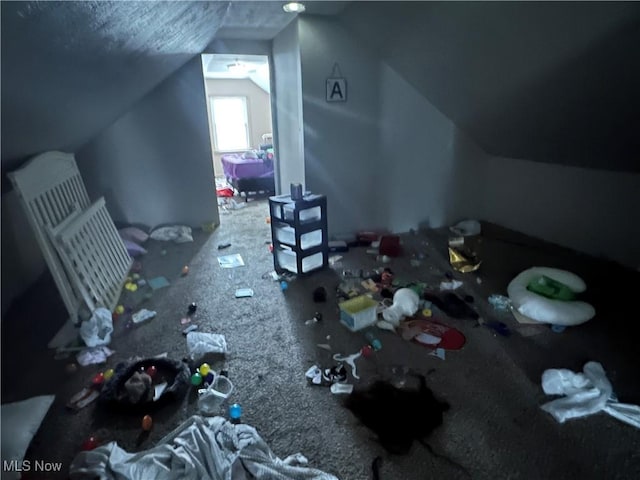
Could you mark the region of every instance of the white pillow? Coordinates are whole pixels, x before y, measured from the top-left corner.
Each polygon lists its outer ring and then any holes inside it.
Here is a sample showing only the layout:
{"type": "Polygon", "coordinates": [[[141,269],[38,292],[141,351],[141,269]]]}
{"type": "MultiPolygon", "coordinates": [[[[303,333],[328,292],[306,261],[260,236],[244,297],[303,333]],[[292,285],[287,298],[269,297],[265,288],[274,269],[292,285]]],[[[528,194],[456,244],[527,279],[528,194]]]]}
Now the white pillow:
{"type": "MultiPolygon", "coordinates": [[[[1,456],[3,461],[15,460],[20,464],[24,458],[25,453],[55,398],[52,394],[30,398],[22,401],[1,405],[1,415],[2,424],[1,435],[1,456]]],[[[17,473],[12,477],[10,472],[4,472],[1,478],[19,478],[21,474],[17,473]],[[5,473],[10,476],[5,477],[5,473]]]]}
{"type": "Polygon", "coordinates": [[[579,325],[589,320],[595,316],[595,309],[590,304],[580,301],[566,301],[550,299],[527,290],[528,283],[535,278],[543,275],[562,283],[575,293],[580,293],[586,290],[586,285],[582,279],[571,272],[547,267],[534,267],[520,273],[510,283],[508,287],[508,294],[515,309],[523,315],[539,322],[567,326],[579,325]]]}

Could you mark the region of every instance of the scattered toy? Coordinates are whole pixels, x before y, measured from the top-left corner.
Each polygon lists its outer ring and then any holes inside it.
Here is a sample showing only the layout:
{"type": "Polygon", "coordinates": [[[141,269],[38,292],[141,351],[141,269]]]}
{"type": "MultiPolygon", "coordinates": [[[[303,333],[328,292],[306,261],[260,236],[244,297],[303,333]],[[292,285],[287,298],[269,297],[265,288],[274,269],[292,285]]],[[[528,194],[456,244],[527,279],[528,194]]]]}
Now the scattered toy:
{"type": "Polygon", "coordinates": [[[382,349],[382,344],[379,339],[377,339],[373,333],[373,332],[370,331],[365,334],[365,338],[366,338],[369,344],[373,349],[374,351],[378,351],[382,349]]]}
{"type": "Polygon", "coordinates": [[[458,330],[442,323],[429,319],[415,319],[403,321],[400,325],[400,332],[403,339],[410,340],[429,348],[443,348],[449,350],[458,350],[462,348],[466,342],[465,336],[458,330]]]}
{"type": "Polygon", "coordinates": [[[327,292],[325,288],[321,286],[321,287],[316,288],[313,292],[313,300],[315,303],[319,303],[326,302],[327,298],[327,292]]]}
{"type": "Polygon", "coordinates": [[[498,321],[483,322],[484,325],[492,330],[496,333],[506,337],[510,336],[511,332],[505,323],[498,321]]]}
{"type": "Polygon", "coordinates": [[[98,447],[98,442],[96,438],[92,436],[90,436],[82,443],[81,450],[85,451],[89,451],[94,449],[98,447]]]}
{"type": "Polygon", "coordinates": [[[318,312],[316,312],[313,318],[306,321],[305,320],[305,325],[309,325],[317,323],[321,321],[322,321],[322,314],[318,312]]]}
{"type": "Polygon", "coordinates": [[[104,373],[100,372],[94,376],[92,380],[92,384],[95,386],[99,386],[103,384],[105,379],[104,378],[104,373]]]}
{"type": "Polygon", "coordinates": [[[242,414],[242,408],[240,404],[236,403],[235,403],[229,406],[229,415],[231,419],[231,422],[235,424],[240,423],[242,414]]]}
{"type": "Polygon", "coordinates": [[[153,423],[152,417],[149,415],[145,415],[142,420],[141,427],[142,425],[142,430],[146,431],[150,431],[152,429],[153,423]]]}
{"type": "Polygon", "coordinates": [[[366,345],[362,347],[361,352],[362,356],[366,358],[369,358],[373,353],[373,347],[370,345],[366,345]]]}
{"type": "Polygon", "coordinates": [[[347,356],[343,356],[339,354],[333,355],[333,359],[340,362],[344,362],[348,364],[352,369],[352,376],[357,379],[361,378],[357,375],[357,367],[354,361],[361,356],[361,352],[359,351],[355,353],[347,356]]]}
{"type": "Polygon", "coordinates": [[[197,386],[201,385],[203,381],[202,375],[198,372],[194,372],[191,377],[191,381],[192,385],[197,386]]]}

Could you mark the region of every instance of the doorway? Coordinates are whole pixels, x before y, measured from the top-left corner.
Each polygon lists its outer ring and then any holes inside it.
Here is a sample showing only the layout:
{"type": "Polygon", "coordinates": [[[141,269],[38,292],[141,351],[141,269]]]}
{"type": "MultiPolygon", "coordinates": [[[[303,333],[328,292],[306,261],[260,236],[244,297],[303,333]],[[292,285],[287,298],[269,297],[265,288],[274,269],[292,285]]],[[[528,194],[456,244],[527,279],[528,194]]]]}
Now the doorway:
{"type": "Polygon", "coordinates": [[[202,54],[202,61],[215,183],[220,213],[243,208],[256,201],[266,205],[268,196],[275,194],[275,164],[277,160],[273,143],[273,132],[269,57],[264,55],[202,54]]]}

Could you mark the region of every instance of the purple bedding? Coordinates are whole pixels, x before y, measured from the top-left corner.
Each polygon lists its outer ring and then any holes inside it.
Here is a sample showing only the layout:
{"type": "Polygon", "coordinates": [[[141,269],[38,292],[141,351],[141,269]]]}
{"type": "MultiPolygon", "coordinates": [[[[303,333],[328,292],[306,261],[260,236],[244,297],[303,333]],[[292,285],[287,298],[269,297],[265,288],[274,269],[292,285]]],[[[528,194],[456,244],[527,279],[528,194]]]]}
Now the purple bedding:
{"type": "Polygon", "coordinates": [[[221,161],[225,177],[231,179],[252,178],[274,177],[273,161],[269,160],[265,160],[258,158],[243,158],[242,154],[226,154],[221,156],[221,161]]]}

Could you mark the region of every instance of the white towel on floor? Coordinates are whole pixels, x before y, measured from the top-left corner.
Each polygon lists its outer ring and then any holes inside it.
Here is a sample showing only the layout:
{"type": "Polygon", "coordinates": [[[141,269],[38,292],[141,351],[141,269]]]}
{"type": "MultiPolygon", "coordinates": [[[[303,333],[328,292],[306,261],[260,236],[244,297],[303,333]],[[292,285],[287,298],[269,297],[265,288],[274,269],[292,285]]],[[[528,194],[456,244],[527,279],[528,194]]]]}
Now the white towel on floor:
{"type": "Polygon", "coordinates": [[[558,422],[562,423],[568,419],[582,417],[603,411],[622,421],[640,429],[640,406],[618,403],[613,394],[612,387],[601,364],[597,362],[588,362],[583,369],[583,373],[576,373],[566,369],[550,369],[545,371],[542,376],[542,387],[545,393],[551,395],[565,395],[563,397],[544,404],[541,408],[551,414],[558,422]]]}
{"type": "Polygon", "coordinates": [[[233,480],[254,479],[287,480],[339,480],[335,476],[318,470],[292,465],[306,460],[300,453],[282,460],[275,455],[253,427],[245,424],[234,425],[220,417],[209,417],[192,416],[175,430],[166,436],[154,448],[136,453],[129,453],[120,448],[114,441],[90,451],[80,452],[73,461],[70,468],[70,479],[131,480],[139,479],[170,480],[233,480]]]}

